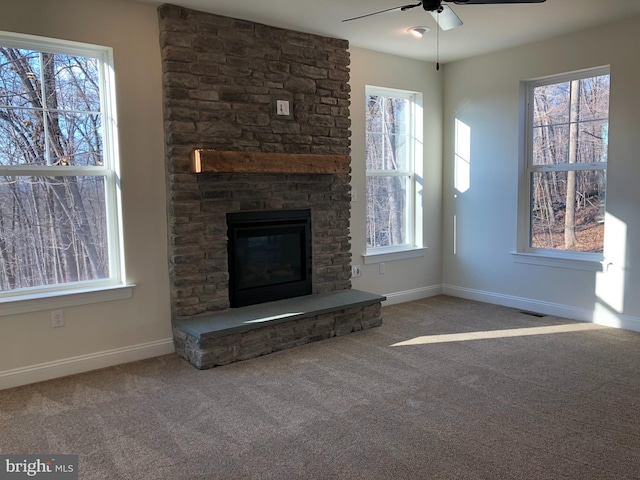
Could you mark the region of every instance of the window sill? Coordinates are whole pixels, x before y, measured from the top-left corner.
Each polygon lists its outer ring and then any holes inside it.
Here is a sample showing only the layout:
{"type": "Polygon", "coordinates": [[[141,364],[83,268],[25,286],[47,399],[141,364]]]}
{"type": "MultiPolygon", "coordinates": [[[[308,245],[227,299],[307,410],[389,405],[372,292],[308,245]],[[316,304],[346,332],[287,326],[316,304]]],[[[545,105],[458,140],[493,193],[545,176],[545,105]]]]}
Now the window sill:
{"type": "Polygon", "coordinates": [[[533,265],[544,266],[599,272],[603,272],[603,261],[602,257],[594,254],[587,254],[592,257],[588,258],[575,256],[568,254],[560,255],[520,252],[511,252],[515,262],[520,263],[533,265]]]}
{"type": "Polygon", "coordinates": [[[364,264],[372,264],[404,259],[423,257],[426,255],[427,247],[421,248],[413,248],[398,250],[391,250],[372,253],[367,253],[363,254],[364,264]]]}
{"type": "Polygon", "coordinates": [[[134,285],[118,285],[108,287],[90,288],[33,294],[33,295],[17,297],[9,297],[0,299],[0,316],[4,316],[21,314],[45,310],[56,309],[123,299],[132,298],[134,285]]]}

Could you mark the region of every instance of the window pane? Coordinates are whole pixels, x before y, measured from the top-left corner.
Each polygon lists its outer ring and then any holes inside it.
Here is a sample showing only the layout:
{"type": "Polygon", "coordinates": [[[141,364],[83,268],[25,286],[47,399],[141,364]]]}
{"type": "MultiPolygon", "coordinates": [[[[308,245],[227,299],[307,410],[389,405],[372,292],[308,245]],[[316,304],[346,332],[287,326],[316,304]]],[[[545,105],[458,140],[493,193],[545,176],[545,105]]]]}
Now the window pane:
{"type": "Polygon", "coordinates": [[[565,125],[557,126],[534,127],[533,132],[533,146],[532,159],[533,165],[541,165],[564,164],[569,162],[569,139],[570,129],[569,125],[565,125]]]}
{"type": "Polygon", "coordinates": [[[385,138],[389,147],[385,156],[385,168],[389,170],[409,170],[409,155],[408,144],[409,140],[407,136],[403,135],[389,135],[385,138]]]}
{"type": "Polygon", "coordinates": [[[599,121],[590,121],[579,124],[578,133],[578,154],[577,163],[584,163],[607,162],[608,140],[608,120],[601,120],[599,121]]]}
{"type": "Polygon", "coordinates": [[[533,110],[534,126],[563,124],[569,122],[570,100],[570,82],[564,82],[558,84],[539,86],[534,89],[534,101],[533,110]]]}
{"type": "Polygon", "coordinates": [[[609,110],[610,75],[602,75],[583,79],[580,82],[579,121],[583,122],[590,120],[602,120],[608,118],[609,110]]]}
{"type": "Polygon", "coordinates": [[[44,119],[41,111],[13,108],[0,108],[0,165],[46,165],[45,150],[45,142],[44,119]]]}
{"type": "Polygon", "coordinates": [[[49,122],[55,135],[49,135],[49,149],[50,161],[52,165],[69,166],[103,166],[101,119],[100,114],[70,114],[53,112],[48,115],[49,122]]]}
{"type": "Polygon", "coordinates": [[[409,170],[411,166],[409,145],[410,139],[410,103],[409,99],[367,95],[366,129],[366,166],[367,170],[409,170]]]}
{"type": "Polygon", "coordinates": [[[533,165],[545,165],[575,163],[594,163],[607,161],[608,141],[608,120],[600,120],[574,124],[573,133],[570,125],[542,127],[534,127],[533,132],[533,148],[532,157],[533,165]],[[575,158],[571,161],[570,150],[573,141],[575,149],[575,158]]]}
{"type": "Polygon", "coordinates": [[[368,134],[366,138],[366,170],[399,170],[406,171],[410,168],[409,147],[409,137],[405,136],[374,134],[368,134]]]}
{"type": "Polygon", "coordinates": [[[383,97],[375,95],[366,95],[366,113],[365,117],[366,125],[366,132],[382,133],[383,129],[383,97]]]}
{"type": "Polygon", "coordinates": [[[541,165],[602,162],[607,160],[609,93],[609,74],[551,85],[534,88],[534,117],[532,165],[541,165]]]}
{"type": "Polygon", "coordinates": [[[392,135],[397,134],[408,134],[408,128],[409,101],[407,99],[384,97],[384,112],[385,132],[392,135]]]}
{"type": "Polygon", "coordinates": [[[85,111],[100,112],[100,107],[98,60],[91,58],[81,57],[57,54],[43,53],[45,88],[48,108],[77,111],[85,111]]]}
{"type": "Polygon", "coordinates": [[[48,165],[94,166],[103,165],[101,119],[99,113],[83,114],[71,112],[100,112],[99,65],[98,59],[0,47],[0,101],[8,106],[0,107],[0,165],[48,165]],[[46,93],[46,104],[42,105],[41,94],[43,86],[46,93]],[[12,108],[18,106],[29,108],[12,108]]]}
{"type": "Polygon", "coordinates": [[[367,247],[385,247],[402,245],[408,243],[406,233],[407,213],[406,196],[407,185],[410,180],[410,177],[391,176],[367,177],[367,247]]]}
{"type": "Polygon", "coordinates": [[[383,169],[384,162],[383,161],[383,145],[385,138],[384,134],[370,133],[366,135],[366,142],[365,146],[366,152],[366,170],[374,170],[383,169]]]}
{"type": "Polygon", "coordinates": [[[603,253],[604,227],[604,208],[606,192],[606,170],[592,170],[588,171],[558,172],[534,172],[531,177],[531,188],[532,192],[530,246],[535,248],[599,253],[603,253]]]}
{"type": "Polygon", "coordinates": [[[109,278],[109,269],[105,198],[105,182],[103,177],[5,177],[0,177],[0,277],[0,291],[63,284],[73,282],[109,278]]]}
{"type": "Polygon", "coordinates": [[[27,50],[8,48],[0,46],[0,106],[7,106],[37,108],[42,108],[40,73],[40,59],[39,52],[27,50]]]}

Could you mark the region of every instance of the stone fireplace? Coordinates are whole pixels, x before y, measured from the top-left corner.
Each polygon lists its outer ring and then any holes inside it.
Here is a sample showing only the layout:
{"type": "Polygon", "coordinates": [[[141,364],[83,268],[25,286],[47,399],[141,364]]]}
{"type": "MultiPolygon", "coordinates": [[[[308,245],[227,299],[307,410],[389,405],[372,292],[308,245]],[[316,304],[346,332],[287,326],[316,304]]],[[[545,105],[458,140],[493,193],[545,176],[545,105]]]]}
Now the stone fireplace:
{"type": "MultiPolygon", "coordinates": [[[[178,352],[201,369],[280,349],[291,340],[256,349],[258,353],[240,349],[244,337],[233,340],[225,335],[247,335],[246,327],[225,332],[214,326],[216,342],[211,341],[211,333],[189,328],[188,322],[220,323],[230,312],[228,233],[227,217],[255,212],[307,211],[310,219],[310,285],[312,295],[326,295],[351,290],[349,219],[350,213],[350,178],[348,164],[350,145],[348,45],[347,41],[287,30],[164,4],[159,10],[163,71],[168,198],[171,304],[178,352]],[[201,169],[193,170],[193,153],[204,149],[222,156],[201,169]],[[346,160],[347,168],[331,170],[319,167],[336,159],[346,160]],[[289,115],[279,115],[278,102],[286,101],[289,115]],[[202,344],[223,352],[216,356],[202,344]]],[[[328,321],[326,307],[295,320],[328,325],[330,335],[319,334],[311,326],[306,341],[380,324],[380,297],[359,297],[357,302],[336,306],[330,315],[340,316],[340,328],[328,321]],[[345,320],[345,312],[354,309],[351,322],[345,320]]],[[[306,343],[298,338],[293,343],[306,343]]]]}

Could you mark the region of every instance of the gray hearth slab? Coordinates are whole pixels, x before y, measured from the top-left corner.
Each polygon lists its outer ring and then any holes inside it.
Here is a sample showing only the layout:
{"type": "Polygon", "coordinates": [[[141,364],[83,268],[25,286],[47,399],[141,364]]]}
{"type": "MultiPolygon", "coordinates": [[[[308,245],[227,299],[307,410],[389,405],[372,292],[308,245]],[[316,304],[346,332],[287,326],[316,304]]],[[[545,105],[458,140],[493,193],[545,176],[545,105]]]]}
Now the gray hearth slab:
{"type": "Polygon", "coordinates": [[[225,336],[235,333],[245,332],[261,327],[315,316],[343,309],[367,306],[384,301],[386,297],[354,289],[349,289],[326,293],[309,295],[271,302],[230,309],[223,312],[173,321],[174,327],[199,339],[225,336]]]}

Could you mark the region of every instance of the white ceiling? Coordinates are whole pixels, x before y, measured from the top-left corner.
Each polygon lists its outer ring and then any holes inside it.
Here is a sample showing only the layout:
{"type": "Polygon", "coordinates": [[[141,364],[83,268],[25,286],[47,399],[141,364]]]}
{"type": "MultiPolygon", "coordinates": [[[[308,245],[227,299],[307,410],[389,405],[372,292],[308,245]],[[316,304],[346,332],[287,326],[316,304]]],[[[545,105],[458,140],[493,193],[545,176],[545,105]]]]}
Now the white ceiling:
{"type": "MultiPolygon", "coordinates": [[[[420,7],[408,11],[387,13],[345,23],[341,20],[385,9],[418,2],[411,0],[157,0],[134,0],[155,5],[170,3],[190,8],[279,27],[350,40],[352,46],[428,61],[436,61],[436,24],[433,18],[420,7]],[[424,25],[432,29],[421,39],[416,39],[407,33],[407,28],[424,25]]],[[[465,23],[462,27],[440,33],[440,62],[445,63],[560,35],[634,15],[640,15],[640,0],[548,0],[543,4],[487,5],[463,5],[448,4],[465,23]]]]}

